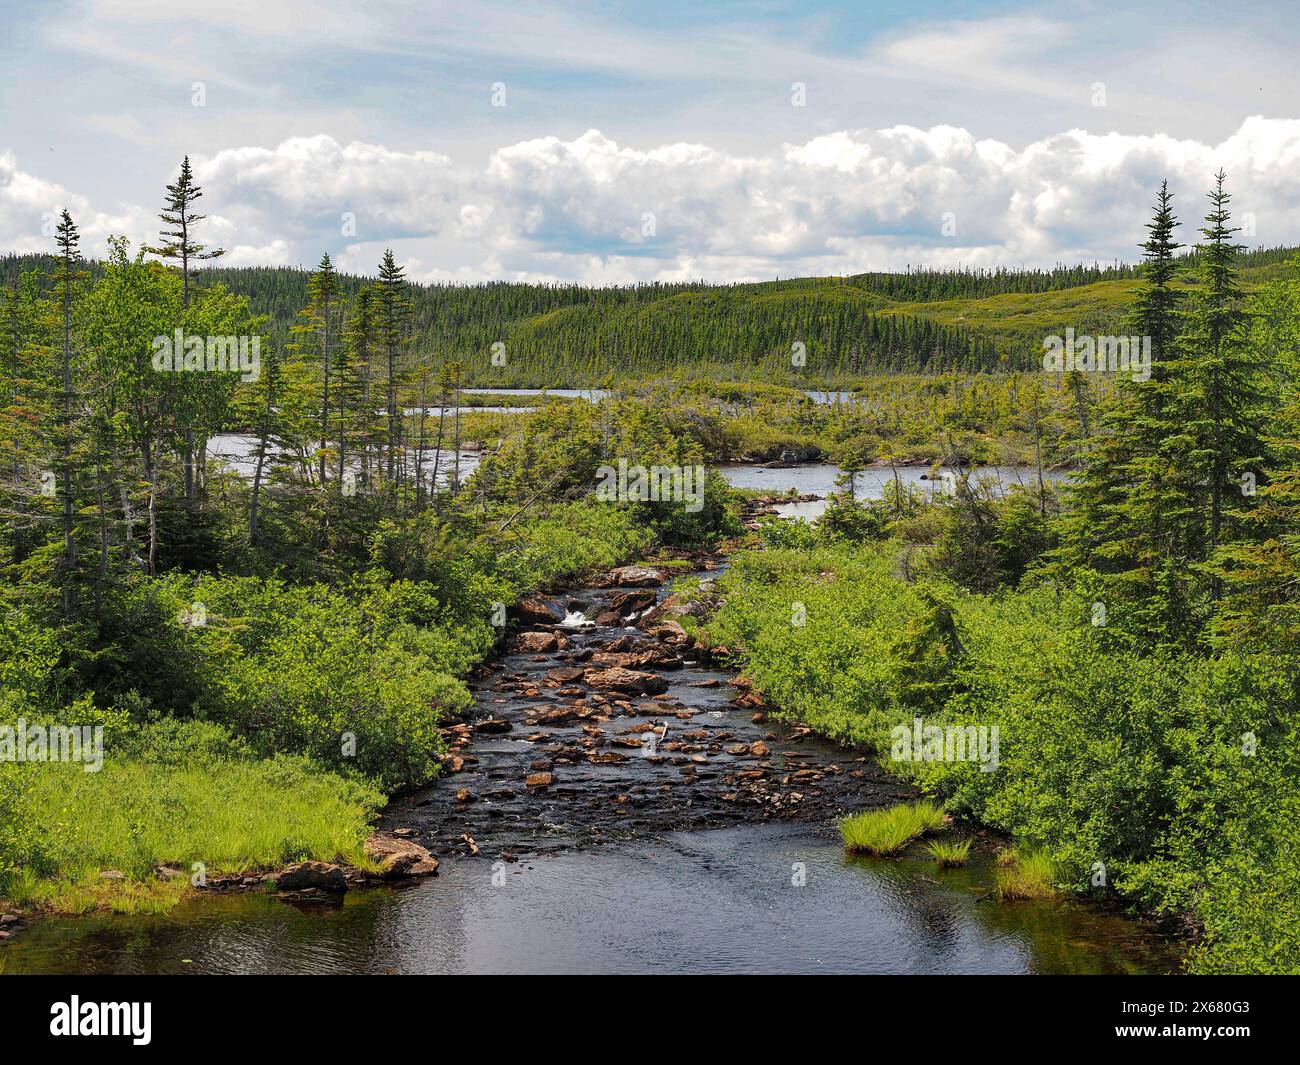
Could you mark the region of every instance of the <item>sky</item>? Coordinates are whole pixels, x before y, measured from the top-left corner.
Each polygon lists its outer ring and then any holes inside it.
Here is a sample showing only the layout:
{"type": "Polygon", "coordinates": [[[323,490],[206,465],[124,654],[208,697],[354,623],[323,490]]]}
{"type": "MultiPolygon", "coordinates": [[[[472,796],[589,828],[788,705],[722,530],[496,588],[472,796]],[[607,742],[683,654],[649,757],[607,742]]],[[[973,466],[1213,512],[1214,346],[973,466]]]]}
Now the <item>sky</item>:
{"type": "Polygon", "coordinates": [[[1223,167],[1247,245],[1300,244],[1300,73],[1300,5],[1279,2],[1181,3],[834,2],[474,3],[392,0],[0,0],[0,252],[49,249],[50,216],[66,206],[80,225],[87,254],[103,255],[110,235],[153,240],[164,188],[188,153],[204,191],[205,237],[226,250],[226,265],[312,265],[327,251],[345,271],[370,275],[389,246],[418,281],[545,280],[598,284],[661,280],[739,281],[925,266],[1031,266],[1135,259],[1156,187],[1167,177],[1190,241],[1214,170],[1223,167]]]}

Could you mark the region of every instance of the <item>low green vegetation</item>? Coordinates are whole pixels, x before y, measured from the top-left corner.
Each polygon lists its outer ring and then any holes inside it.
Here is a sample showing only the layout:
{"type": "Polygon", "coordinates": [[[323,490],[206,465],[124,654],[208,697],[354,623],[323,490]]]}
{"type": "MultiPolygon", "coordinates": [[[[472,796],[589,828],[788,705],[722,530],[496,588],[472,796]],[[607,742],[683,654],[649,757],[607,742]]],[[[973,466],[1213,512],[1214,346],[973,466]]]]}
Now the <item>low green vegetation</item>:
{"type": "Polygon", "coordinates": [[[844,818],[839,825],[847,850],[851,853],[864,853],[883,856],[896,854],[916,839],[943,826],[945,817],[942,807],[925,800],[912,803],[901,803],[884,809],[864,811],[844,818]]]}
{"type": "Polygon", "coordinates": [[[1014,849],[1007,852],[1005,860],[998,862],[996,869],[996,891],[999,899],[1004,901],[1045,899],[1060,895],[1056,885],[1057,875],[1051,858],[1041,850],[1014,849]]]}
{"type": "Polygon", "coordinates": [[[968,859],[971,846],[971,840],[967,839],[958,841],[940,840],[927,841],[926,849],[935,860],[940,868],[959,867],[965,865],[968,859]]]}
{"type": "Polygon", "coordinates": [[[72,912],[104,907],[121,911],[168,908],[197,876],[274,869],[299,860],[343,861],[363,868],[369,865],[360,845],[384,796],[360,778],[323,772],[308,759],[287,754],[261,759],[225,729],[212,723],[166,719],[136,729],[117,729],[101,771],[89,773],[80,765],[54,763],[27,769],[19,791],[13,767],[3,771],[8,826],[0,872],[0,894],[21,906],[72,912]]]}

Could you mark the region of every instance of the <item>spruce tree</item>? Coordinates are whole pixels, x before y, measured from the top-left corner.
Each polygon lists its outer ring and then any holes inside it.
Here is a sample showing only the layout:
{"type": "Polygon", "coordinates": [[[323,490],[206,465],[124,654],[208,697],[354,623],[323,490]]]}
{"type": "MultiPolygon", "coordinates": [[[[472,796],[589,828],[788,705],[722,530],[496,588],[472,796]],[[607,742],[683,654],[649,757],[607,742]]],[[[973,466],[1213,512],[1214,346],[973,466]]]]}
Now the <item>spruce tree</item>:
{"type": "Polygon", "coordinates": [[[398,389],[401,382],[403,349],[407,341],[410,307],[404,270],[396,262],[391,249],[385,249],[376,284],[376,299],[378,314],[378,338],[386,363],[387,432],[385,473],[391,491],[395,493],[399,471],[399,453],[402,446],[402,423],[398,403],[398,389]]]}
{"type": "Polygon", "coordinates": [[[320,381],[320,405],[317,460],[319,487],[325,490],[327,457],[331,441],[329,435],[329,420],[331,404],[331,383],[336,335],[335,320],[338,314],[339,280],[330,257],[326,252],[308,282],[308,304],[300,314],[300,322],[293,328],[300,338],[294,346],[296,354],[318,358],[320,381]]]}
{"type": "Polygon", "coordinates": [[[1266,442],[1271,456],[1254,505],[1242,515],[1244,532],[1220,549],[1218,560],[1226,592],[1217,623],[1219,633],[1276,655],[1300,653],[1300,385],[1300,345],[1300,256],[1295,256],[1284,278],[1266,284],[1252,302],[1260,314],[1251,338],[1251,348],[1259,360],[1273,371],[1278,406],[1266,442]]]}
{"type": "Polygon", "coordinates": [[[339,479],[342,484],[345,468],[344,446],[350,437],[360,454],[361,481],[369,488],[372,480],[372,454],[377,426],[373,406],[373,371],[372,360],[377,328],[376,299],[373,287],[366,284],[356,295],[344,342],[347,364],[343,377],[340,405],[340,438],[339,479]],[[345,405],[355,413],[350,417],[344,409],[345,405]]]}
{"type": "Polygon", "coordinates": [[[1161,449],[1172,429],[1164,412],[1165,371],[1179,331],[1178,292],[1173,287],[1177,269],[1175,230],[1178,225],[1167,181],[1161,184],[1142,248],[1144,258],[1138,272],[1141,283],[1127,324],[1141,345],[1150,340],[1151,374],[1143,381],[1131,373],[1119,379],[1099,404],[1098,429],[1086,446],[1083,465],[1069,488],[1070,510],[1062,522],[1061,547],[1053,553],[1050,569],[1056,577],[1078,576],[1078,570],[1095,574],[1092,585],[1122,623],[1126,612],[1114,610],[1119,602],[1128,604],[1133,634],[1149,636],[1168,620],[1163,610],[1151,608],[1156,592],[1155,571],[1165,565],[1168,543],[1162,531],[1166,471],[1161,449]]]}
{"type": "MultiPolygon", "coordinates": [[[[159,216],[164,224],[159,245],[146,247],[146,251],[167,260],[179,261],[182,278],[182,306],[188,310],[190,302],[192,263],[217,258],[224,254],[224,249],[210,247],[196,240],[195,227],[208,216],[196,213],[193,206],[202,195],[202,188],[195,183],[187,154],[183,159],[177,182],[166,187],[166,202],[159,216]]],[[[185,432],[185,495],[187,500],[193,500],[195,489],[194,454],[195,450],[193,428],[187,426],[185,432]]]]}
{"type": "Polygon", "coordinates": [[[61,566],[64,614],[71,616],[74,610],[74,588],[77,556],[74,532],[75,488],[73,483],[74,413],[75,397],[72,362],[73,302],[75,284],[86,275],[76,267],[80,259],[78,230],[66,208],[61,213],[55,236],[58,253],[58,265],[54,275],[56,296],[61,308],[62,353],[59,428],[57,436],[60,465],[58,477],[61,493],[64,552],[61,566]]]}
{"type": "Polygon", "coordinates": [[[1236,259],[1244,247],[1233,240],[1239,229],[1230,225],[1229,194],[1224,191],[1225,175],[1220,169],[1209,197],[1211,203],[1196,251],[1198,285],[1179,345],[1179,357],[1170,367],[1168,404],[1178,431],[1169,443],[1168,456],[1191,476],[1181,481],[1190,492],[1178,514],[1188,519],[1182,537],[1212,603],[1221,598],[1222,580],[1212,561],[1225,536],[1225,525],[1236,521],[1249,502],[1238,490],[1243,474],[1258,474],[1263,458],[1260,368],[1248,344],[1246,315],[1236,259]],[[1239,504],[1228,494],[1235,491],[1239,504]]]}
{"type": "Polygon", "coordinates": [[[183,159],[179,176],[176,182],[166,187],[167,196],[165,205],[159,216],[165,227],[160,234],[162,239],[160,245],[146,247],[146,251],[168,260],[179,260],[182,277],[183,306],[189,307],[190,293],[191,262],[213,259],[225,254],[223,249],[210,247],[197,241],[194,231],[196,225],[208,216],[194,212],[194,205],[202,195],[202,188],[195,183],[187,154],[183,159]]]}

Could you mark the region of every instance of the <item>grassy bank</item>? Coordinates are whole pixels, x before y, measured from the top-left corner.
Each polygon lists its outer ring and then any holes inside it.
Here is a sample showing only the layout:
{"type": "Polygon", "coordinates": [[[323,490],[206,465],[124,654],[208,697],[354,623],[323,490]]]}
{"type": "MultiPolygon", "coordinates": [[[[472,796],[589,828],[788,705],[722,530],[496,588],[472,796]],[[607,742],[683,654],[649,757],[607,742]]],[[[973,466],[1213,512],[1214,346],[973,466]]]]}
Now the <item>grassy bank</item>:
{"type": "Polygon", "coordinates": [[[9,822],[5,844],[4,896],[21,907],[70,913],[102,908],[122,912],[169,909],[195,880],[210,874],[274,870],[303,859],[345,862],[363,868],[370,864],[360,849],[371,819],[384,802],[380,791],[362,779],[328,772],[306,758],[284,755],[261,759],[223,728],[212,723],[165,721],[130,730],[116,729],[101,771],[90,773],[79,765],[58,763],[10,768],[5,777],[9,822]]]}

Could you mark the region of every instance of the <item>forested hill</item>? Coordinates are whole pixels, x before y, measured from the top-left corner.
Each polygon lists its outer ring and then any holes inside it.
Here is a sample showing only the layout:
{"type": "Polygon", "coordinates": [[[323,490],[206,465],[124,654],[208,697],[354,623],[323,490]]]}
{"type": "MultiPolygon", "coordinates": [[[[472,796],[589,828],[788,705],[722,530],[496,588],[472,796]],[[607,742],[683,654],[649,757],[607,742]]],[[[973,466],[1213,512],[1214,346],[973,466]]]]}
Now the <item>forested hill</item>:
{"type": "MultiPolygon", "coordinates": [[[[1014,368],[1036,365],[1044,336],[1069,328],[1096,335],[1120,333],[1137,284],[1134,267],[1118,264],[1031,270],[917,270],[729,285],[694,283],[601,287],[500,282],[477,285],[411,285],[413,350],[436,361],[456,361],[465,366],[467,379],[482,385],[582,385],[624,375],[641,376],[678,369],[788,377],[793,357],[804,354],[808,379],[830,382],[863,372],[1014,368]],[[504,365],[493,365],[490,354],[495,344],[504,344],[504,365]]],[[[297,312],[307,304],[309,270],[294,267],[216,268],[200,275],[249,297],[254,309],[271,317],[273,335],[284,341],[297,312]]],[[[1276,275],[1296,248],[1252,250],[1241,257],[1242,277],[1248,287],[1276,275]]],[[[0,280],[6,284],[41,261],[33,255],[0,258],[0,280]]],[[[354,295],[368,279],[342,276],[343,292],[354,295]]]]}

